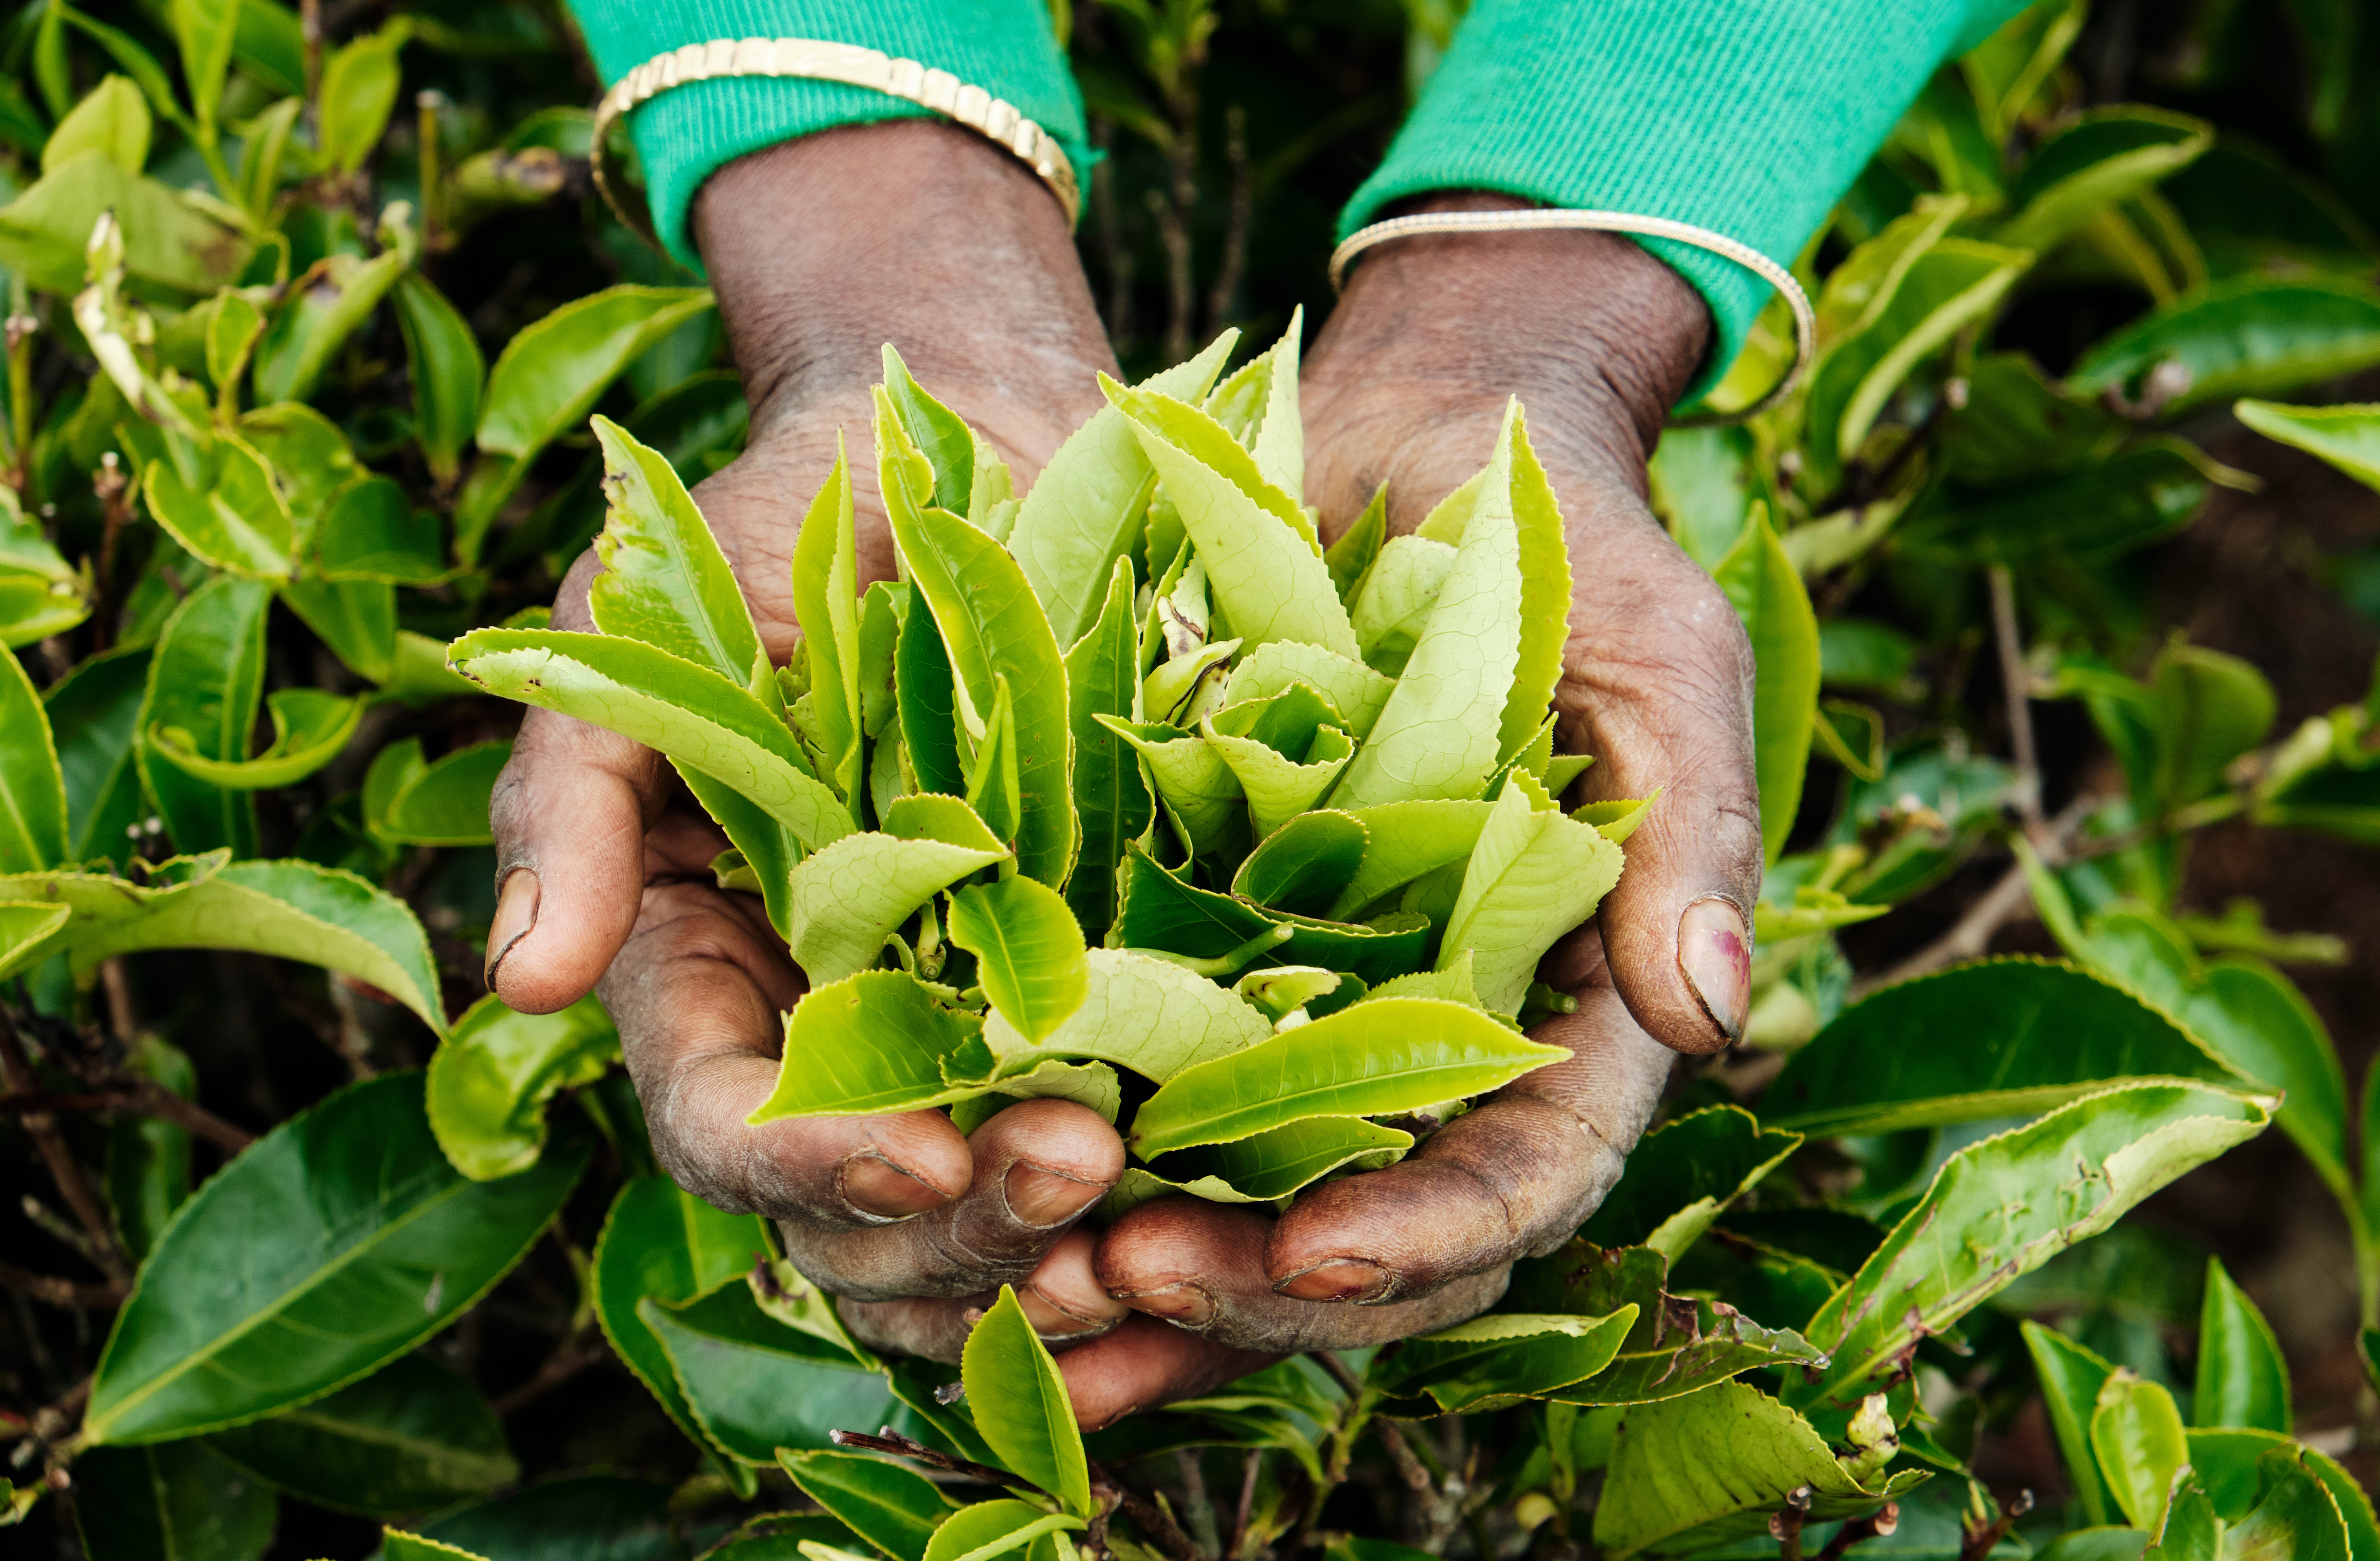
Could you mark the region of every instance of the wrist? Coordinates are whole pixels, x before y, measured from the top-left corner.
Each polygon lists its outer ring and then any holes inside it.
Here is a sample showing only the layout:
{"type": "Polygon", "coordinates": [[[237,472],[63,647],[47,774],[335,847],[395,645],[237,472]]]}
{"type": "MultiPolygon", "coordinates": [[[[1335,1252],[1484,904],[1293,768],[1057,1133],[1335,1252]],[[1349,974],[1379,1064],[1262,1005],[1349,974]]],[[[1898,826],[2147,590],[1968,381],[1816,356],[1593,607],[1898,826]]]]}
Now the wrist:
{"type": "Polygon", "coordinates": [[[891,340],[922,384],[966,399],[992,398],[1073,426],[1100,402],[1092,369],[1114,368],[1062,209],[1037,175],[1009,152],[970,131],[934,121],[911,119],[843,127],[774,146],[723,165],[705,183],[691,210],[690,229],[712,282],[728,340],[752,406],[754,437],[799,407],[864,389],[880,377],[880,345],[891,340]]]}
{"type": "MultiPolygon", "coordinates": [[[[1313,356],[1315,376],[1327,381],[1338,362],[1355,369],[1390,360],[1431,381],[1447,407],[1500,408],[1507,395],[1518,395],[1531,413],[1533,438],[1572,442],[1573,459],[1611,468],[1641,490],[1644,466],[1670,408],[1694,379],[1712,335],[1710,314],[1699,293],[1681,274],[1640,246],[1618,235],[1572,230],[1413,235],[1367,249],[1353,269],[1342,298],[1313,356]]],[[[1415,198],[1382,213],[1531,210],[1536,203],[1487,191],[1441,191],[1415,198]]]]}

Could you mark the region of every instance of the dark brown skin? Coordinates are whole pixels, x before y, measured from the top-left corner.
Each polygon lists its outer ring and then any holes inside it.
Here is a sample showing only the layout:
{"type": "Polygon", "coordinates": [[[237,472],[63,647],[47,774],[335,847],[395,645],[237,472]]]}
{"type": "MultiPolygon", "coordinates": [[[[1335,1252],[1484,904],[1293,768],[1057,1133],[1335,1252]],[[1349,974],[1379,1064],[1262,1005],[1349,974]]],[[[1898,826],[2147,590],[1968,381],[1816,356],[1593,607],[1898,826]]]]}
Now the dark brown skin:
{"type": "MultiPolygon", "coordinates": [[[[1729,604],[1645,511],[1644,465],[1666,409],[1695,369],[1708,324],[1698,296],[1675,273],[1626,240],[1565,233],[1408,239],[1366,256],[1311,357],[1304,384],[1311,501],[1341,526],[1387,478],[1392,527],[1405,531],[1487,458],[1507,395],[1518,393],[1567,520],[1577,586],[1560,708],[1564,745],[1598,756],[1581,784],[1587,798],[1663,793],[1598,919],[1559,948],[1543,973],[1582,1006],[1534,1033],[1574,1053],[1485,1102],[1402,1165],[1314,1190],[1280,1219],[1179,1197],[1144,1206],[1099,1238],[1076,1223],[1123,1168],[1117,1134],[1092,1112],[1058,1100],[1019,1103],[964,1139],[941,1113],[745,1124],[773,1082],[783,1022],[803,984],[752,900],[713,889],[707,865],[725,842],[653,754],[596,728],[533,710],[494,799],[503,896],[490,941],[492,986],[516,1010],[549,1012],[597,988],[617,1021],[662,1165],[714,1204],[776,1217],[796,1265],[838,1296],[856,1331],[876,1347],[951,1359],[996,1286],[1010,1282],[1054,1346],[1087,1425],[1213,1387],[1283,1351],[1371,1344],[1467,1318],[1500,1295],[1512,1259],[1556,1245],[1600,1202],[1657,1099],[1675,1052],[1714,1051],[1742,1029],[1760,850],[1750,760],[1751,654],[1729,604]]],[[[1060,210],[1026,168],[966,131],[915,121],[839,129],[741,159],[710,178],[692,219],[755,413],[750,451],[697,491],[780,661],[795,640],[787,569],[796,526],[844,433],[854,442],[863,578],[890,577],[892,557],[865,436],[882,341],[1011,460],[1021,490],[1099,401],[1094,371],[1115,371],[1060,210]]],[[[586,628],[590,553],[565,581],[556,626],[586,628]]],[[[1498,196],[1450,195],[1449,205],[1513,206],[1498,196]]]]}

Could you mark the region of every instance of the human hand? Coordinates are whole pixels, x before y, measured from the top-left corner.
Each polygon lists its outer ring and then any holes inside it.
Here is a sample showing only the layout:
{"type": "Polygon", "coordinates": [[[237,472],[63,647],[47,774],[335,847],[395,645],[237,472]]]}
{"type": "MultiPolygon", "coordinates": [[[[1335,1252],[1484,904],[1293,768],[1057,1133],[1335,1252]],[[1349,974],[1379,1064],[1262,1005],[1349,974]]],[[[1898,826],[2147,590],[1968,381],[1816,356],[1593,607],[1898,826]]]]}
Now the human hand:
{"type": "MultiPolygon", "coordinates": [[[[489,942],[489,984],[515,1010],[551,1012],[598,986],[619,1031],[661,1163],[683,1186],[720,1207],[775,1217],[795,1265],[836,1295],[859,1337],[889,1350],[955,1359],[967,1309],[1011,1282],[1036,1325],[1055,1340],[1097,1336],[1129,1315],[1092,1277],[1089,1233],[1072,1227],[1121,1174],[1121,1141],[1093,1111],[1055,1100],[1020,1102],[964,1138],[941,1112],[746,1123],[775,1079],[783,1021],[803,981],[754,900],[717,889],[709,864],[728,843],[655,753],[600,728],[533,709],[492,798],[502,895],[489,942]]],[[[1027,168],[971,132],[921,120],[840,128],[745,157],[707,182],[692,218],[753,414],[747,453],[697,489],[697,499],[743,587],[768,653],[782,665],[797,639],[788,566],[800,518],[833,463],[838,431],[851,437],[861,583],[893,575],[892,547],[867,449],[880,345],[890,338],[921,379],[997,445],[1024,488],[1070,430],[1101,405],[1094,371],[1114,369],[1060,209],[1027,168]]],[[[556,628],[591,629],[587,587],[601,567],[591,551],[569,571],[555,608],[556,628]]]]}
{"type": "MultiPolygon", "coordinates": [[[[1682,554],[1647,511],[1645,466],[1666,412],[1694,371],[1709,330],[1703,304],[1684,279],[1631,242],[1600,234],[1523,233],[1405,238],[1366,253],[1313,354],[1303,385],[1309,457],[1307,486],[1328,526],[1344,526],[1385,479],[1391,532],[1410,531],[1488,455],[1508,395],[1518,394],[1564,516],[1575,585],[1559,710],[1561,746],[1597,756],[1579,785],[1590,799],[1663,796],[1628,844],[1626,869],[1597,915],[1548,957],[1543,978],[1578,998],[1578,1010],[1536,1027],[1532,1038],[1571,1048],[1572,1059],[1526,1076],[1431,1137],[1403,1163],[1310,1189],[1280,1218],[1179,1197],[1142,1205],[1102,1237],[1099,1277],[1131,1307],[1199,1335],[1204,1350],[1178,1347],[1188,1373],[1230,1350],[1360,1347],[1451,1325],[1494,1303],[1516,1257],[1548,1252],[1570,1236],[1609,1191],[1660,1093],[1675,1052],[1712,1052],[1740,1035],[1748,1000],[1751,911],[1762,866],[1751,734],[1752,654],[1736,614],[1710,577],[1682,554]]],[[[1435,197],[1424,209],[1499,209],[1523,204],[1500,197],[1435,197]]],[[[1183,1392],[1157,1383],[1146,1404],[1183,1392]]]]}

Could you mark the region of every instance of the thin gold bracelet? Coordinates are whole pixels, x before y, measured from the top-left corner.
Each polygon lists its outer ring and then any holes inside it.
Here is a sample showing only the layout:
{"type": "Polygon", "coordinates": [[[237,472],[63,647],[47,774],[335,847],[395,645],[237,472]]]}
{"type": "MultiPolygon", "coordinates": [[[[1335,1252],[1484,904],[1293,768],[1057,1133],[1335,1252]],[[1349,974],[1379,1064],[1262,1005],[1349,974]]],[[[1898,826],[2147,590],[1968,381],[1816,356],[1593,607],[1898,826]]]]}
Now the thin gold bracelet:
{"type": "Polygon", "coordinates": [[[1736,412],[1704,414],[1671,420],[1671,427],[1727,425],[1746,420],[1783,401],[1795,389],[1815,356],[1815,316],[1807,294],[1791,272],[1756,249],[1725,235],[1674,220],[1604,211],[1564,209],[1419,212],[1379,221],[1354,233],[1335,249],[1329,262],[1328,277],[1335,292],[1342,287],[1348,266],[1361,252],[1381,242],[1424,234],[1572,230],[1602,231],[1670,239],[1716,253],[1759,274],[1784,296],[1793,314],[1795,356],[1780,381],[1758,401],[1736,412]]]}
{"type": "Polygon", "coordinates": [[[736,77],[774,77],[832,81],[868,89],[923,106],[989,138],[1031,167],[1058,199],[1071,229],[1078,218],[1079,188],[1075,167],[1054,138],[1011,103],[938,68],[862,46],[818,40],[750,38],[688,44],[649,59],[615,82],[595,109],[590,163],[597,188],[625,225],[658,246],[647,197],[638,194],[624,201],[607,151],[612,129],[625,114],[665,91],[689,82],[736,77]]]}

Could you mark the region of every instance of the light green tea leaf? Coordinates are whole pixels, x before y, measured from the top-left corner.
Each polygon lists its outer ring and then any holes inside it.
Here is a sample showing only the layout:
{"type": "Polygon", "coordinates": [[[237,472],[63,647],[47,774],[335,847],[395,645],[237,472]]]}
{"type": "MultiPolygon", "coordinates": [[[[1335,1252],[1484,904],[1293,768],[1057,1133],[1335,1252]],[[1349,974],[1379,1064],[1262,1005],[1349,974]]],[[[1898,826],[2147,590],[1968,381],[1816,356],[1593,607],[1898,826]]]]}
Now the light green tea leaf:
{"type": "Polygon", "coordinates": [[[1481,828],[1440,942],[1440,966],[1468,954],[1472,958],[1478,991],[1491,1010],[1516,1014],[1539,960],[1557,939],[1584,922],[1621,877],[1621,850],[1595,828],[1553,810],[1538,811],[1523,779],[1510,780],[1481,828]]]}
{"type": "Polygon", "coordinates": [[[974,873],[1005,860],[1004,851],[948,844],[937,840],[903,840],[888,834],[864,833],[847,836],[810,853],[792,871],[790,952],[815,986],[837,982],[875,963],[887,938],[935,893],[974,873]]]}
{"type": "Polygon", "coordinates": [[[1161,1083],[1196,1065],[1245,1049],[1270,1037],[1271,1024],[1254,1008],[1207,978],[1170,962],[1123,950],[1092,948],[1086,954],[1085,995],[1081,1005],[1037,1047],[996,1011],[986,1023],[982,1037],[1000,1062],[1000,1073],[1009,1077],[1057,1058],[1099,1058],[1161,1083]]]}
{"type": "Polygon", "coordinates": [[[553,1014],[517,1013],[492,993],[465,1010],[432,1057],[427,1073],[427,1107],[431,1128],[449,1162],[473,1180],[485,1182],[534,1166],[546,1144],[546,1105],[559,1091],[596,1081],[620,1056],[618,1036],[601,1003],[592,995],[553,1014]]]}
{"type": "Polygon", "coordinates": [[[1798,811],[1815,720],[1820,676],[1817,626],[1803,584],[1762,511],[1714,573],[1744,623],[1753,646],[1756,669],[1754,713],[1756,777],[1765,855],[1774,864],[1798,811]]]}
{"type": "Polygon", "coordinates": [[[1002,1023],[1028,1042],[1043,1042],[1084,1005],[1087,978],[1082,929],[1062,896],[1036,880],[1019,875],[959,889],[952,898],[949,926],[950,940],[978,956],[978,977],[1002,1023]]]}
{"type": "Polygon", "coordinates": [[[148,734],[168,728],[189,734],[188,752],[209,758],[236,761],[244,758],[262,691],[265,619],[272,594],[259,582],[223,575],[211,579],[187,598],[168,621],[150,666],[148,689],[139,720],[137,752],[141,778],[177,848],[188,853],[227,845],[238,855],[252,855],[257,848],[254,805],[248,793],[228,792],[186,774],[154,754],[148,734]]]}
{"type": "Polygon", "coordinates": [[[253,791],[291,785],[325,767],[342,752],[360,723],[368,700],[310,688],[275,690],[265,701],[274,737],[264,752],[250,758],[237,754],[227,759],[212,758],[197,751],[195,737],[180,728],[153,726],[143,734],[150,752],[188,777],[228,791],[253,791]]]}
{"type": "Polygon", "coordinates": [[[63,864],[67,859],[68,809],[66,784],[47,713],[22,664],[10,655],[7,667],[0,670],[0,873],[29,873],[63,864]]]}
{"type": "Polygon", "coordinates": [[[795,537],[792,567],[795,608],[808,650],[811,696],[822,744],[825,776],[857,814],[861,787],[863,714],[861,708],[855,514],[848,462],[838,436],[836,461],[795,537]]]}
{"type": "Polygon", "coordinates": [[[776,1089],[747,1119],[756,1124],[788,1117],[906,1111],[984,1094],[985,1083],[950,1084],[944,1070],[982,1028],[982,1021],[969,1013],[942,1007],[925,986],[903,971],[865,971],[834,983],[811,987],[786,1020],[784,1059],[776,1089]]]}
{"type": "Polygon", "coordinates": [[[2209,1257],[2201,1320],[2192,1420],[2200,1426],[2257,1428],[2288,1434],[2294,1425],[2288,1367],[2271,1326],[2217,1259],[2209,1257]]]}
{"type": "Polygon", "coordinates": [[[2091,1440],[2099,1469],[2124,1516],[2135,1526],[2155,1532],[2162,1530],[2175,1474],[2190,1460],[2182,1422],[2170,1395],[2161,1385],[2143,1381],[2128,1369],[2119,1369],[2103,1384],[2091,1421],[2091,1440]]]}
{"type": "Polygon", "coordinates": [[[1075,750],[1073,794],[1081,839],[1079,855],[1065,885],[1066,899],[1086,931],[1099,933],[1112,921],[1115,908],[1115,870],[1127,842],[1148,829],[1154,804],[1137,759],[1123,739],[1098,719],[1102,716],[1129,720],[1139,719],[1139,641],[1131,562],[1120,556],[1111,569],[1108,593],[1093,624],[1066,654],[1070,730],[1075,750]]]}
{"type": "Polygon", "coordinates": [[[484,357],[468,324],[450,302],[416,271],[408,271],[398,279],[393,296],[406,347],[414,396],[416,437],[432,474],[443,482],[452,482],[459,473],[461,453],[476,430],[486,371],[484,357]]]}
{"type": "Polygon", "coordinates": [[[966,1395],[979,1432],[1005,1467],[1054,1496],[1069,1514],[1085,1519],[1092,1511],[1087,1466],[1065,1383],[1048,1349],[1042,1345],[1011,1289],[1003,1285],[997,1301],[967,1336],[962,1368],[966,1395]]]}
{"type": "Polygon", "coordinates": [[[1307,1117],[1386,1115],[1487,1092],[1570,1053],[1529,1042],[1474,1008],[1428,998],[1386,998],[1347,1009],[1177,1075],[1144,1103],[1135,1119],[1131,1145],[1144,1157],[1195,1145],[1233,1142],[1307,1117]]]}
{"type": "Polygon", "coordinates": [[[589,587],[591,615],[603,634],[642,641],[733,683],[749,686],[764,654],[733,570],[674,469],[661,454],[640,443],[618,425],[598,415],[591,422],[603,456],[607,523],[595,546],[603,567],[589,587]]]}

